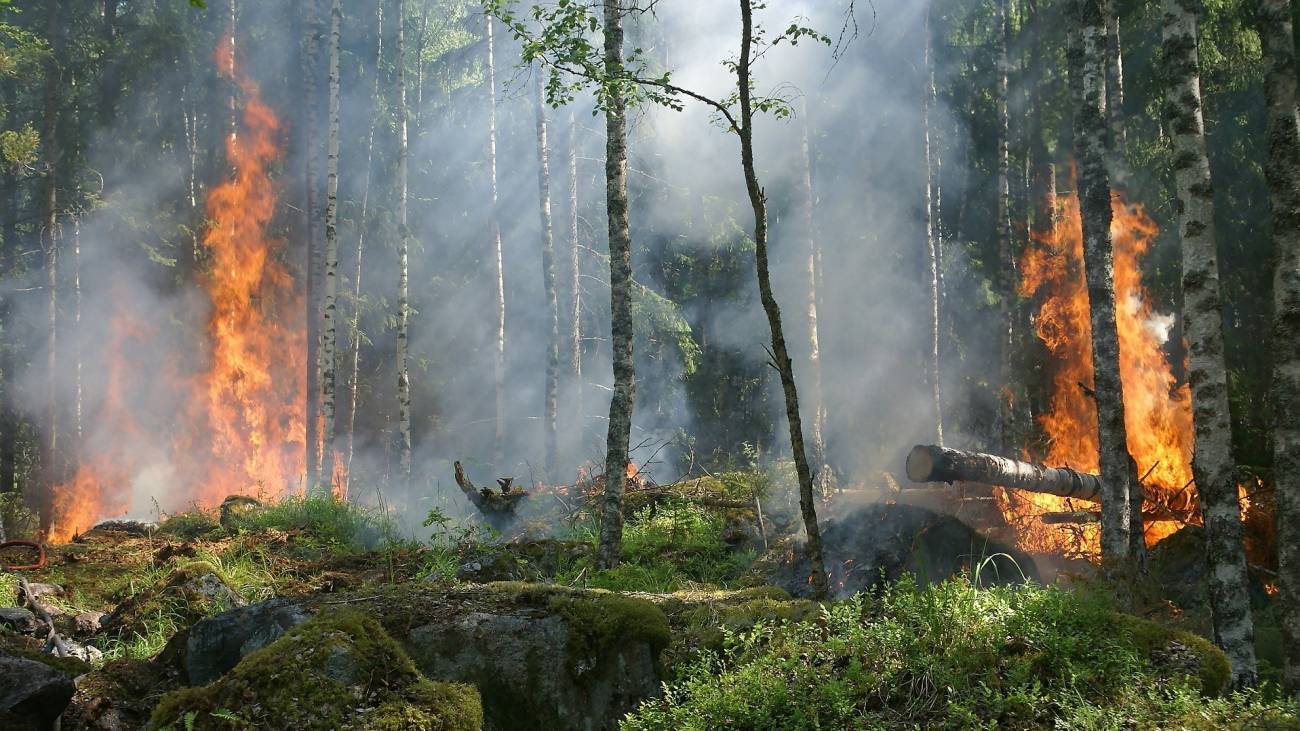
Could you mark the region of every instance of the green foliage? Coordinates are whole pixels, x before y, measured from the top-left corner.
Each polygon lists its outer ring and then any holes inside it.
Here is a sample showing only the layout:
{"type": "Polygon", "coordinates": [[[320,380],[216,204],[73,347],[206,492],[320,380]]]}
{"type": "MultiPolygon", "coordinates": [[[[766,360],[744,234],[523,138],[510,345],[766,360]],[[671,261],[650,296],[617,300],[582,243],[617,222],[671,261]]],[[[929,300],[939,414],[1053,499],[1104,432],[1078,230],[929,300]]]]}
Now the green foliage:
{"type": "Polygon", "coordinates": [[[15,171],[27,170],[32,168],[37,158],[37,151],[40,142],[39,135],[30,122],[17,130],[5,130],[0,133],[0,161],[6,166],[15,171]]]}
{"type": "Polygon", "coordinates": [[[197,508],[189,511],[169,516],[160,524],[158,531],[163,535],[174,536],[183,540],[197,540],[217,537],[223,534],[224,530],[215,516],[206,511],[197,508]]]}
{"type": "MultiPolygon", "coordinates": [[[[1136,618],[1120,618],[1103,598],[1058,589],[1027,586],[980,590],[961,580],[922,589],[908,577],[871,599],[863,596],[825,608],[815,619],[798,623],[762,624],[747,632],[726,632],[724,652],[706,653],[681,671],[680,681],[669,687],[663,699],[648,702],[622,726],[628,730],[739,728],[745,729],[882,728],[1214,728],[1219,721],[1249,728],[1249,719],[1269,719],[1279,726],[1300,720],[1296,705],[1264,702],[1255,694],[1208,700],[1201,695],[1202,677],[1158,662],[1150,651],[1187,638],[1136,618]]],[[[1202,642],[1190,648],[1203,668],[1223,662],[1222,654],[1202,642]]]]}

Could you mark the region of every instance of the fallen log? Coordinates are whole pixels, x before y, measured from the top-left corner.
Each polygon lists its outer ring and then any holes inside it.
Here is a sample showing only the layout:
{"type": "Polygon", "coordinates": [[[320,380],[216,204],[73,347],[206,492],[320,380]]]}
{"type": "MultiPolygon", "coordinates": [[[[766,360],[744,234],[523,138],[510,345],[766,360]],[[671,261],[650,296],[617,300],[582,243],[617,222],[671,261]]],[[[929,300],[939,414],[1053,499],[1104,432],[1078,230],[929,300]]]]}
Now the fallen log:
{"type": "Polygon", "coordinates": [[[971,482],[1013,488],[1100,503],[1101,485],[1098,476],[1062,467],[1051,467],[1009,459],[995,455],[949,449],[933,445],[916,445],[909,454],[906,463],[907,476],[914,482],[971,482]]]}

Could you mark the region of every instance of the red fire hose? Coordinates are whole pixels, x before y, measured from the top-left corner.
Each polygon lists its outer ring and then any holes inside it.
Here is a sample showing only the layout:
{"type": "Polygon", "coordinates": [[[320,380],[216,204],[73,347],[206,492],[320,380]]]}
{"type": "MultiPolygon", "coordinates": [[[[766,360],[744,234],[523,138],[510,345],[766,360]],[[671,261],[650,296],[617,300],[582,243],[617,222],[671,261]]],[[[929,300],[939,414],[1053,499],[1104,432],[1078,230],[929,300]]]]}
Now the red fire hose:
{"type": "Polygon", "coordinates": [[[38,553],[38,557],[36,562],[31,564],[17,565],[0,565],[0,570],[10,571],[27,570],[37,570],[43,568],[46,562],[46,554],[44,544],[30,541],[9,541],[0,543],[0,550],[12,547],[25,547],[35,549],[38,553]]]}

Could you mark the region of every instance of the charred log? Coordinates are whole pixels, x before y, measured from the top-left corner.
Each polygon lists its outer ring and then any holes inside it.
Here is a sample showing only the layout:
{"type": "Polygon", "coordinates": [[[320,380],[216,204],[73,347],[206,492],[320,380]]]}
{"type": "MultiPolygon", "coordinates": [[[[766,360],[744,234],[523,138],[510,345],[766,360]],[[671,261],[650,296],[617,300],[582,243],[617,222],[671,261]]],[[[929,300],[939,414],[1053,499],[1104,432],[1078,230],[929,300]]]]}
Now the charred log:
{"type": "Polygon", "coordinates": [[[1062,467],[1051,467],[1009,459],[995,455],[949,449],[933,445],[916,445],[909,454],[906,463],[907,476],[914,482],[973,482],[1031,491],[1096,502],[1100,502],[1101,482],[1097,476],[1062,467]]]}
{"type": "Polygon", "coordinates": [[[496,517],[509,515],[513,516],[520,502],[530,496],[525,490],[513,486],[513,477],[497,479],[499,489],[479,488],[467,477],[460,462],[456,461],[454,465],[456,483],[462,491],[475,507],[486,516],[496,517]]]}

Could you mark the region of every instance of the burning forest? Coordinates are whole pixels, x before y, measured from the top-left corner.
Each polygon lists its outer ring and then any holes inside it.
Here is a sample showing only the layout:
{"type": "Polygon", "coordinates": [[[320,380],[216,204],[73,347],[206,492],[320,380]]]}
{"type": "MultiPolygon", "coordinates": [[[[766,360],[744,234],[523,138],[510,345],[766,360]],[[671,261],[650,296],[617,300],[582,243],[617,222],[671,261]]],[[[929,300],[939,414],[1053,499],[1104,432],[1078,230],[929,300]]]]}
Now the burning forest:
{"type": "Polygon", "coordinates": [[[0,5],[0,728],[23,729],[296,729],[1061,728],[1300,728],[1300,139],[1292,8],[1281,0],[1111,3],[1097,0],[690,2],[475,0],[35,1],[0,5]]]}

